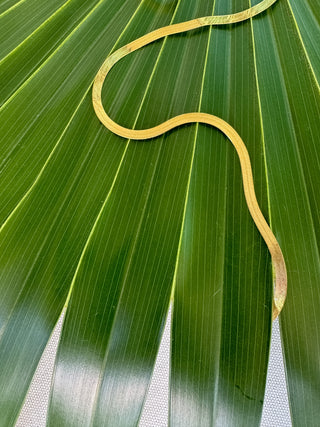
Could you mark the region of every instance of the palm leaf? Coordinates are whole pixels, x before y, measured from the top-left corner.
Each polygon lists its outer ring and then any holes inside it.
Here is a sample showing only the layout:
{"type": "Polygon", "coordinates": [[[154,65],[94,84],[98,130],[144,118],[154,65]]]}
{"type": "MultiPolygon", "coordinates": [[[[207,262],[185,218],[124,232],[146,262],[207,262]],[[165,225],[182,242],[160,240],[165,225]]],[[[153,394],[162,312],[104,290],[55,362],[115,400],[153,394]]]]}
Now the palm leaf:
{"type": "MultiPolygon", "coordinates": [[[[269,254],[249,215],[243,194],[239,161],[228,141],[216,130],[200,125],[187,125],[149,142],[125,141],[106,130],[95,117],[91,102],[91,82],[104,59],[111,51],[155,28],[201,16],[228,13],[248,7],[248,1],[195,1],[75,0],[40,3],[36,0],[1,2],[0,71],[1,126],[0,177],[1,253],[0,348],[0,426],[14,425],[44,348],[64,307],[66,313],[55,366],[48,416],[48,425],[94,425],[129,426],[138,424],[171,300],[173,305],[170,394],[170,425],[259,425],[263,402],[271,328],[272,271],[269,254]]],[[[110,73],[103,94],[105,107],[116,121],[128,127],[146,128],[182,112],[206,111],[227,120],[242,136],[250,153],[258,201],[282,247],[287,262],[289,294],[280,318],[293,425],[316,426],[319,418],[320,349],[318,325],[320,320],[319,197],[315,187],[319,181],[318,126],[319,114],[319,60],[316,49],[319,38],[319,10],[314,3],[280,0],[266,13],[237,25],[203,29],[161,40],[122,60],[110,73]]]]}

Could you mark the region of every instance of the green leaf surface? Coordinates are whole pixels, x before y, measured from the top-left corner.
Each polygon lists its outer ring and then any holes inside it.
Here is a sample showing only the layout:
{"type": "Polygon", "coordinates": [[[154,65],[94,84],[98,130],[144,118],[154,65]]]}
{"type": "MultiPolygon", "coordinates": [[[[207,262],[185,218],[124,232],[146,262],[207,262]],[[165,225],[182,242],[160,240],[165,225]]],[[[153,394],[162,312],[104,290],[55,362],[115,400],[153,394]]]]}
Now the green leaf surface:
{"type": "Polygon", "coordinates": [[[20,0],[3,0],[0,4],[0,14],[4,13],[4,12],[9,10],[10,8],[15,6],[20,0]]]}
{"type": "Polygon", "coordinates": [[[36,71],[41,65],[60,45],[86,16],[98,2],[98,0],[70,0],[38,28],[27,38],[4,58],[0,62],[0,80],[7,83],[0,86],[0,106],[4,103],[32,73],[36,71]]]}
{"type": "MultiPolygon", "coordinates": [[[[98,120],[93,111],[90,88],[94,77],[107,54],[153,29],[205,15],[231,13],[250,7],[249,0],[195,0],[132,0],[6,1],[0,3],[0,104],[0,234],[0,426],[14,426],[44,348],[63,309],[67,308],[56,361],[48,417],[48,426],[133,426],[138,424],[153,369],[170,301],[173,306],[171,347],[169,423],[173,426],[258,426],[261,418],[271,330],[272,272],[269,253],[248,212],[243,193],[239,161],[229,141],[215,129],[196,124],[184,126],[151,141],[127,141],[109,132],[98,120]]],[[[103,90],[103,103],[110,116],[126,127],[147,128],[183,112],[202,111],[222,117],[236,129],[245,142],[250,155],[258,201],[283,250],[288,270],[288,298],[280,320],[293,426],[317,426],[319,421],[320,335],[319,182],[319,59],[317,52],[319,33],[319,7],[312,1],[280,0],[264,14],[236,25],[202,29],[160,40],[123,59],[109,74],[103,90]]]]}
{"type": "MultiPolygon", "coordinates": [[[[250,217],[243,194],[239,160],[235,151],[228,140],[217,131],[200,126],[197,133],[188,201],[176,279],[173,324],[172,380],[171,399],[171,425],[187,426],[202,425],[259,425],[263,401],[271,327],[270,323],[271,279],[270,258],[266,248],[250,217]]],[[[208,44],[208,60],[205,69],[200,110],[214,114],[226,120],[239,131],[246,142],[251,158],[258,200],[266,216],[268,215],[265,168],[263,156],[263,136],[260,124],[259,102],[255,76],[254,51],[251,24],[249,20],[241,25],[210,32],[208,44]]],[[[234,10],[231,3],[216,6],[215,12],[220,15],[234,10]]],[[[249,4],[244,1],[239,7],[244,10],[249,4]]]]}
{"type": "Polygon", "coordinates": [[[3,125],[0,130],[0,137],[2,142],[0,162],[0,184],[2,192],[2,201],[0,211],[0,219],[1,223],[7,218],[33,184],[46,162],[59,143],[78,107],[89,88],[98,69],[104,57],[113,49],[118,38],[126,26],[134,11],[138,5],[138,1],[113,0],[100,2],[54,53],[32,76],[25,84],[21,86],[3,106],[0,112],[0,119],[3,125]],[[21,169],[26,163],[31,166],[24,169],[24,174],[20,173],[21,169]],[[17,119],[11,121],[12,116],[17,119]]]}
{"type": "Polygon", "coordinates": [[[301,40],[295,30],[295,21],[287,2],[281,2],[267,18],[253,23],[257,49],[258,78],[261,96],[262,113],[265,135],[270,197],[271,223],[283,249],[287,264],[288,276],[288,297],[280,319],[287,375],[289,396],[293,425],[317,426],[319,418],[320,368],[319,360],[320,348],[320,297],[319,216],[320,199],[317,187],[320,182],[319,143],[319,123],[320,107],[319,88],[305,50],[301,48],[301,40]],[[265,40],[270,40],[269,46],[265,40]]]}
{"type": "MultiPolygon", "coordinates": [[[[320,8],[320,4],[319,0],[307,0],[303,2],[296,0],[290,0],[288,4],[295,26],[291,26],[294,32],[296,41],[298,34],[302,39],[302,48],[306,50],[310,63],[311,72],[314,73],[319,82],[320,77],[320,59],[318,47],[320,43],[320,33],[319,29],[320,23],[320,16],[319,12],[320,8]]],[[[299,43],[300,47],[301,49],[301,43],[299,43]]]]}
{"type": "Polygon", "coordinates": [[[60,7],[65,3],[65,0],[52,0],[44,3],[39,7],[39,0],[24,0],[8,10],[7,12],[0,15],[0,26],[1,30],[0,35],[0,60],[4,58],[7,54],[15,48],[22,42],[60,7]]]}
{"type": "MultiPolygon", "coordinates": [[[[66,321],[60,348],[53,392],[53,411],[48,424],[77,425],[87,425],[90,420],[93,425],[135,425],[138,421],[149,382],[170,297],[185,200],[185,191],[190,167],[180,168],[181,163],[187,165],[192,159],[195,126],[179,130],[184,144],[178,144],[176,132],[162,138],[161,144],[150,143],[145,146],[130,142],[111,194],[101,216],[101,225],[104,229],[97,228],[84,257],[81,269],[77,275],[69,308],[70,317],[66,321]],[[84,351],[75,351],[76,358],[71,350],[77,347],[77,343],[93,339],[92,327],[99,332],[96,342],[94,354],[101,354],[100,359],[91,360],[92,350],[87,357],[84,351]],[[92,275],[90,264],[101,251],[101,233],[105,234],[103,251],[112,255],[106,269],[99,268],[96,275],[92,275]],[[80,390],[76,400],[73,392],[65,388],[66,366],[70,367],[67,372],[69,383],[73,384],[75,380],[93,387],[86,387],[86,397],[80,390]],[[76,401],[81,409],[87,401],[87,419],[82,413],[79,418],[70,414],[69,405],[62,402],[76,401]],[[83,305],[84,297],[89,310],[88,316],[79,324],[78,307],[83,305]],[[101,283],[109,283],[110,287],[105,298],[101,297],[101,283]],[[89,372],[87,368],[79,378],[79,366],[93,366],[89,372]],[[93,286],[91,294],[87,294],[88,273],[93,286]],[[106,300],[113,309],[111,313],[104,309],[106,300]],[[125,402],[120,411],[118,405],[120,398],[125,402]],[[160,216],[157,207],[162,206],[160,216]]],[[[199,63],[205,60],[206,47],[203,43],[207,37],[207,31],[194,37],[170,39],[163,45],[149,81],[137,127],[145,127],[161,121],[197,102],[197,81],[201,85],[202,75],[200,66],[185,75],[192,60],[191,52],[195,52],[199,63]],[[182,74],[183,87],[176,86],[175,76],[182,74]],[[188,78],[193,84],[193,90],[183,91],[188,78]],[[171,112],[162,107],[171,98],[171,112]],[[154,103],[154,99],[159,99],[159,103],[154,103]]],[[[200,13],[208,13],[204,4],[195,6],[187,2],[180,2],[174,18],[178,22],[200,13]]],[[[110,75],[110,87],[115,83],[110,75]]],[[[119,82],[119,71],[115,70],[119,82]]]]}

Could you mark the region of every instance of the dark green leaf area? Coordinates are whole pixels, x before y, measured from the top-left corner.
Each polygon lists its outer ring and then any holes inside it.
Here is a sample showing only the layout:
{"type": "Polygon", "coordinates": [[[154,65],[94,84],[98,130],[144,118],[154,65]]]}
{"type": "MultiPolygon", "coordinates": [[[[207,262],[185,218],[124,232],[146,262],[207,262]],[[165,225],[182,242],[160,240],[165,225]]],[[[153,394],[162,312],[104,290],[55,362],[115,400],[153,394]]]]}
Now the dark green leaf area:
{"type": "Polygon", "coordinates": [[[0,222],[4,221],[33,183],[44,164],[62,137],[83,98],[91,85],[95,74],[104,59],[114,47],[117,40],[137,7],[138,2],[127,1],[123,0],[119,5],[119,1],[103,2],[95,10],[77,29],[67,41],[33,77],[0,111],[0,119],[3,124],[0,131],[1,146],[0,159],[0,177],[1,195],[0,222]]]}
{"type": "MultiPolygon", "coordinates": [[[[174,426],[259,426],[266,376],[271,326],[272,269],[267,249],[250,216],[243,193],[239,160],[231,144],[218,130],[202,125],[186,125],[152,141],[129,142],[109,132],[99,121],[93,111],[90,91],[94,76],[109,53],[155,28],[205,15],[237,12],[251,6],[249,0],[208,1],[168,0],[79,0],[40,2],[36,0],[7,0],[0,2],[0,52],[0,224],[0,426],[14,426],[44,347],[63,309],[67,309],[52,385],[48,424],[54,426],[134,426],[139,422],[170,302],[173,308],[171,347],[169,425],[174,426]]],[[[202,111],[222,117],[234,127],[246,143],[251,161],[258,202],[284,253],[288,272],[288,296],[280,321],[293,426],[319,426],[320,278],[319,112],[319,1],[278,0],[269,10],[251,20],[234,25],[200,29],[158,41],[126,57],[110,72],[103,89],[103,102],[111,117],[126,127],[147,128],[183,112],[202,111]]]]}

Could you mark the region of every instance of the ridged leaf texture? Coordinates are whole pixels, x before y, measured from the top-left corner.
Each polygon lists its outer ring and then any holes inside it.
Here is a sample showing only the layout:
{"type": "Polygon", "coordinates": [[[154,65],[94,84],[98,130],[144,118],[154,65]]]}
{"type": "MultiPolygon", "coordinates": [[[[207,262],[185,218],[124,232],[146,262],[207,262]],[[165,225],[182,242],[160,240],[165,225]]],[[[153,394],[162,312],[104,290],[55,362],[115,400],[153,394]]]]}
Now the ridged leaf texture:
{"type": "MultiPolygon", "coordinates": [[[[215,129],[196,124],[184,126],[151,141],[127,141],[109,132],[95,116],[91,101],[91,82],[108,53],[156,28],[202,16],[235,12],[250,7],[249,0],[51,0],[4,0],[0,5],[0,248],[0,426],[14,426],[38,363],[63,309],[66,313],[56,359],[47,422],[49,426],[135,426],[139,422],[170,303],[172,307],[169,420],[170,426],[259,426],[262,411],[271,333],[272,265],[267,249],[250,216],[243,193],[239,161],[229,141],[215,129]]],[[[161,40],[125,58],[109,74],[103,90],[104,107],[116,121],[127,127],[147,128],[183,112],[202,111],[217,115],[230,123],[244,139],[250,155],[258,201],[281,246],[288,268],[288,297],[280,319],[290,406],[293,426],[318,426],[320,417],[320,272],[319,251],[320,233],[319,90],[320,0],[279,0],[268,11],[248,21],[230,26],[206,28],[161,40]]]]}

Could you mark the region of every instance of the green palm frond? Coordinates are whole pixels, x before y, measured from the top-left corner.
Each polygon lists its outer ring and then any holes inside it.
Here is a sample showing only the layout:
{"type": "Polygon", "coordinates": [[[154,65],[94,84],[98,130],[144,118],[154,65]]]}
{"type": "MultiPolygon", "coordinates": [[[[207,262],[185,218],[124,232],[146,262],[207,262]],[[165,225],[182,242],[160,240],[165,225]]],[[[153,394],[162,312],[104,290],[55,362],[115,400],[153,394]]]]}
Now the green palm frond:
{"type": "MultiPolygon", "coordinates": [[[[107,54],[153,29],[202,16],[229,13],[250,7],[249,0],[83,0],[21,1],[3,0],[0,5],[0,255],[0,426],[12,426],[18,417],[38,362],[64,306],[66,313],[55,366],[48,416],[50,426],[137,426],[150,381],[170,301],[173,307],[170,372],[170,426],[259,426],[263,402],[271,332],[272,268],[269,253],[249,214],[243,194],[239,160],[229,141],[217,130],[198,124],[184,126],[152,141],[138,142],[125,140],[109,132],[96,118],[91,101],[91,84],[107,54]]],[[[129,127],[146,128],[183,112],[200,111],[211,113],[228,121],[244,139],[250,155],[258,201],[283,250],[288,270],[288,297],[280,319],[293,426],[317,426],[320,418],[320,296],[319,91],[319,1],[279,0],[268,11],[248,21],[228,26],[206,28],[160,40],[122,60],[111,72],[103,92],[104,107],[117,122],[129,127]]]]}

